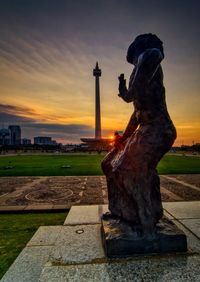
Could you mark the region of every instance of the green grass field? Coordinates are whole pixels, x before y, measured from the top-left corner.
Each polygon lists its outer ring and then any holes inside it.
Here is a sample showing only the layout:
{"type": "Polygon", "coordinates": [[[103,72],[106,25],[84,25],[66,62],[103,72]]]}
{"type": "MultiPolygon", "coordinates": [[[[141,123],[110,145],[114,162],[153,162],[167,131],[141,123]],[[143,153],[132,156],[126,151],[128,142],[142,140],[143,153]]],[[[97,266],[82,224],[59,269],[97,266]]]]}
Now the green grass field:
{"type": "MultiPolygon", "coordinates": [[[[6,156],[0,157],[0,176],[56,176],[93,175],[102,175],[102,171],[100,165],[104,155],[83,154],[77,155],[32,155],[6,156]],[[70,168],[62,168],[62,166],[68,166],[69,164],[70,168]],[[6,169],[6,167],[14,167],[11,169],[6,169]]],[[[200,157],[186,156],[166,155],[160,162],[158,166],[158,170],[159,174],[179,174],[200,173],[200,157]]]]}
{"type": "Polygon", "coordinates": [[[0,215],[0,280],[3,275],[27,243],[31,238],[38,228],[42,225],[62,225],[68,213],[50,213],[48,214],[42,213],[40,214],[22,214],[0,215]]]}

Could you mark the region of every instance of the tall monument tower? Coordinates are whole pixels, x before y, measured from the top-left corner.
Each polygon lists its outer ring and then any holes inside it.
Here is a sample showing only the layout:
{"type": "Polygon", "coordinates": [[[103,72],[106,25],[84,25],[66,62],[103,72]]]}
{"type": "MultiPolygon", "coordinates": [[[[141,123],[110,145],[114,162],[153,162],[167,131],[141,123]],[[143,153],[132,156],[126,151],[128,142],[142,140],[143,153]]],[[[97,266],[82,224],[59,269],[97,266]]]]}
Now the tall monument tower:
{"type": "Polygon", "coordinates": [[[93,70],[93,76],[95,76],[95,139],[101,139],[101,121],[100,104],[100,91],[99,78],[101,75],[101,69],[99,69],[98,62],[96,62],[96,66],[93,70]]]}
{"type": "Polygon", "coordinates": [[[100,87],[99,78],[101,75],[101,70],[98,65],[98,62],[96,62],[96,65],[94,69],[93,70],[93,76],[95,76],[95,137],[92,137],[80,138],[82,142],[84,142],[86,146],[86,150],[91,151],[99,151],[97,152],[106,151],[104,150],[109,151],[111,148],[111,139],[109,138],[102,137],[101,132],[101,121],[100,102],[100,87]]]}

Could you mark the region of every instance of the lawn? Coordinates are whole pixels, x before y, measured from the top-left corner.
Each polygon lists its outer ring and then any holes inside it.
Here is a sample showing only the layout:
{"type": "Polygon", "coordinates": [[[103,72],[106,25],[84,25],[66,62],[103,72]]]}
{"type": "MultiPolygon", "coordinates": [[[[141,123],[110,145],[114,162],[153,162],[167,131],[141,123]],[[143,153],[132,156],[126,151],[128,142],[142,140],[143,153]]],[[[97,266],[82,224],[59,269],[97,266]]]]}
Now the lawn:
{"type": "Polygon", "coordinates": [[[38,228],[42,225],[62,225],[68,213],[50,213],[48,214],[44,213],[39,214],[22,214],[0,215],[0,280],[4,274],[23,248],[24,248],[26,244],[31,238],[38,228]]]}
{"type": "Polygon", "coordinates": [[[200,157],[186,156],[166,155],[165,155],[160,162],[157,167],[159,174],[195,174],[200,173],[200,157]]]}
{"type": "Polygon", "coordinates": [[[81,154],[79,155],[75,154],[73,155],[28,155],[10,156],[0,157],[0,176],[48,176],[83,175],[101,175],[102,173],[100,165],[101,160],[103,159],[103,155],[95,154],[97,155],[81,154]],[[5,167],[14,167],[11,169],[5,169],[5,167]],[[63,165],[66,168],[62,168],[63,165]],[[71,166],[68,168],[65,166],[71,166]]]}
{"type": "MultiPolygon", "coordinates": [[[[4,156],[0,157],[0,176],[65,176],[86,175],[102,175],[101,165],[100,165],[104,155],[95,154],[84,154],[76,155],[78,154],[70,155],[34,155],[4,156]]],[[[166,155],[160,162],[158,166],[158,170],[159,174],[176,174],[183,173],[181,174],[194,173],[200,173],[200,157],[186,156],[166,155]]]]}

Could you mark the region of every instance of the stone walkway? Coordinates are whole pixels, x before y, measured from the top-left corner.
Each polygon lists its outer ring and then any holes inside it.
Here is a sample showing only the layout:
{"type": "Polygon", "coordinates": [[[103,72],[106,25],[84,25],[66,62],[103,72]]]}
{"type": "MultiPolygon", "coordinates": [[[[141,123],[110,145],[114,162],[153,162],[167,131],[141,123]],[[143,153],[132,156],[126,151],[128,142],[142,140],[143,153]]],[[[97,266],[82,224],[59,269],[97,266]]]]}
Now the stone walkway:
{"type": "MultiPolygon", "coordinates": [[[[105,176],[81,176],[61,177],[0,177],[0,213],[15,212],[53,211],[62,211],[70,208],[74,205],[105,204],[108,202],[107,197],[107,188],[105,176]]],[[[200,201],[200,175],[180,175],[160,176],[161,182],[161,194],[163,202],[190,201],[200,201]]]]}
{"type": "Polygon", "coordinates": [[[186,202],[179,202],[168,202],[164,203],[165,215],[177,224],[179,228],[183,230],[187,236],[188,248],[188,252],[180,254],[150,255],[146,256],[142,255],[126,259],[107,259],[102,246],[100,218],[103,212],[107,212],[107,205],[73,206],[70,211],[65,221],[63,226],[41,226],[0,281],[5,282],[64,282],[68,281],[87,282],[97,281],[112,282],[129,282],[140,281],[147,282],[161,281],[159,282],[191,281],[195,282],[200,281],[200,201],[186,202]]]}

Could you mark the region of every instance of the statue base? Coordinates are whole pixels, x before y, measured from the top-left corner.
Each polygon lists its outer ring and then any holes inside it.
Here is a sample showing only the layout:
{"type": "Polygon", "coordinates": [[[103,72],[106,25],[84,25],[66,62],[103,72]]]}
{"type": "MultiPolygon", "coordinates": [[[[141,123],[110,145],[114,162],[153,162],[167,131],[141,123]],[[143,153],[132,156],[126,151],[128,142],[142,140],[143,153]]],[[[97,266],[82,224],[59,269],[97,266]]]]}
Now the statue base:
{"type": "Polygon", "coordinates": [[[155,233],[144,236],[142,235],[140,229],[134,228],[128,223],[124,221],[117,219],[107,218],[109,219],[102,219],[102,232],[103,242],[107,257],[114,258],[127,257],[132,256],[138,254],[145,254],[179,252],[187,252],[187,239],[185,234],[171,221],[164,217],[163,217],[156,226],[155,233]]]}

